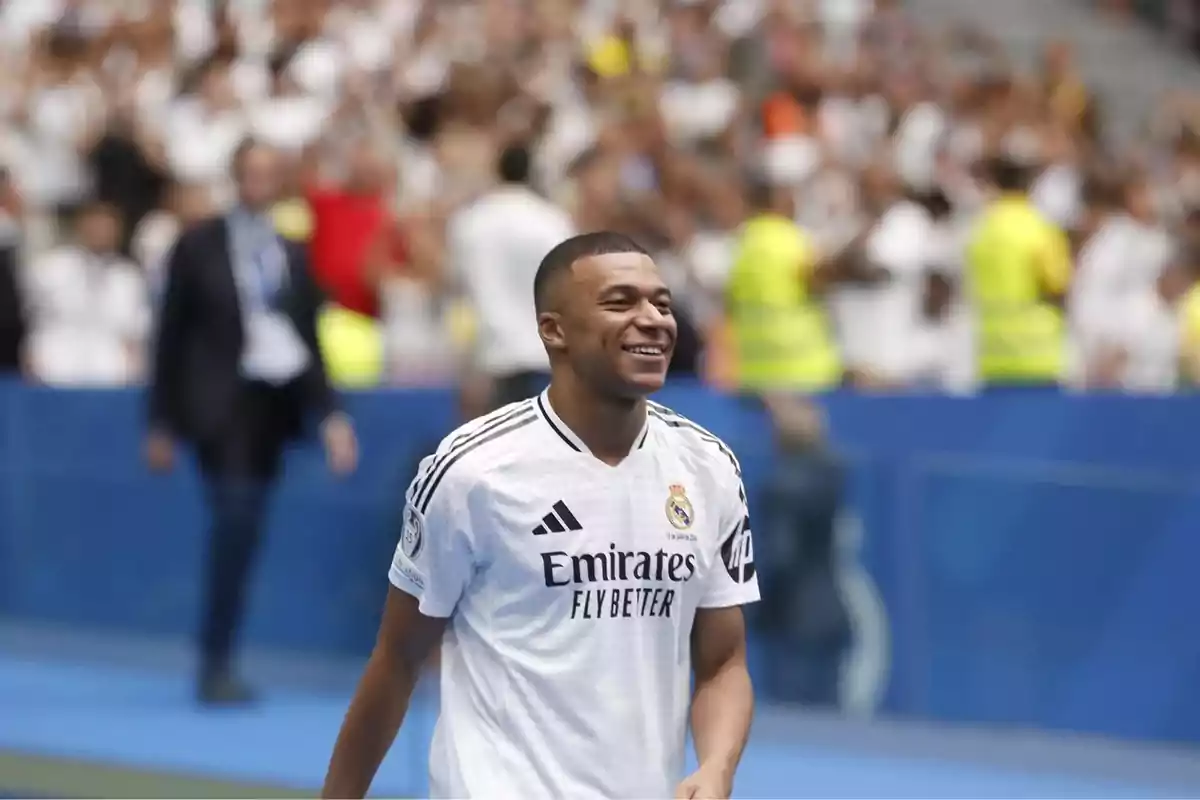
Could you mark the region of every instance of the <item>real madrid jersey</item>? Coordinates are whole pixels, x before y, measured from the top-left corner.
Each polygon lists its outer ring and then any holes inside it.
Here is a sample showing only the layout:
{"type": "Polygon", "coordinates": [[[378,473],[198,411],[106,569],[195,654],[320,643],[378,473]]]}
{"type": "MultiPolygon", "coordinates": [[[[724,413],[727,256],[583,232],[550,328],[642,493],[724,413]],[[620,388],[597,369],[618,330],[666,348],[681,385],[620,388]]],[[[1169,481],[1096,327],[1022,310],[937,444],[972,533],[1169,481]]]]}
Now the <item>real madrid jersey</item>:
{"type": "Polygon", "coordinates": [[[407,493],[403,532],[389,573],[392,584],[417,598],[424,615],[449,618],[441,656],[441,707],[430,755],[430,792],[434,797],[670,797],[683,774],[690,693],[690,634],[697,609],[745,604],[759,599],[748,513],[738,463],[727,446],[707,431],[662,406],[652,405],[632,453],[616,467],[602,462],[555,415],[545,393],[469,423],[446,438],[434,454],[424,459],[407,493]]]}

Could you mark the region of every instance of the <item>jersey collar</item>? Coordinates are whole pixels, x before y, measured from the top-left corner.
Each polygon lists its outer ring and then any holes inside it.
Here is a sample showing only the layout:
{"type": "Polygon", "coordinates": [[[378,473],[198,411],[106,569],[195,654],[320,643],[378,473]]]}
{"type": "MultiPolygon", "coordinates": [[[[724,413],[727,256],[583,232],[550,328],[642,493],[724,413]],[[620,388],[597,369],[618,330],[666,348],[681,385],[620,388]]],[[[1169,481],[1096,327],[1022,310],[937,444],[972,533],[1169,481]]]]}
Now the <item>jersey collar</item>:
{"type": "MultiPolygon", "coordinates": [[[[553,409],[548,397],[548,390],[545,390],[535,398],[535,404],[540,415],[556,436],[577,452],[591,455],[591,451],[583,442],[558,416],[553,409]]],[[[649,430],[649,414],[647,414],[643,427],[635,441],[634,450],[644,449],[647,441],[649,430]]]]}

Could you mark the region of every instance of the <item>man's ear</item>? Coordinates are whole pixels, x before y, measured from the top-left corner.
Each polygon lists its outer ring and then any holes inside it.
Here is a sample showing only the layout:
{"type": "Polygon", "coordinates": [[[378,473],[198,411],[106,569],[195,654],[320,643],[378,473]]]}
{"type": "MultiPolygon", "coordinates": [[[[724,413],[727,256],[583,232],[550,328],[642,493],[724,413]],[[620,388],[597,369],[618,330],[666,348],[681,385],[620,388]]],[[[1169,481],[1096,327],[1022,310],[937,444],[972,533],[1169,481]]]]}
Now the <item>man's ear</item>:
{"type": "Polygon", "coordinates": [[[561,349],[565,347],[565,336],[563,331],[559,314],[552,312],[543,312],[538,315],[538,332],[545,346],[549,349],[561,349]]]}

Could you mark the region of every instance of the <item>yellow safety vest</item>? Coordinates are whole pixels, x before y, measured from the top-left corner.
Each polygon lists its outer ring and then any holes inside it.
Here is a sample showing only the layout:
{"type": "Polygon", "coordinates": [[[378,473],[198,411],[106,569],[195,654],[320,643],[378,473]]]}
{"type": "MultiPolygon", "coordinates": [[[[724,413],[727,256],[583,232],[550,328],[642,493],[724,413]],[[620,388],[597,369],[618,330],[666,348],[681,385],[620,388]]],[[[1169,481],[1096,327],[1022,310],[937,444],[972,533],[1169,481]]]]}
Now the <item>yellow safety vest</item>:
{"type": "Polygon", "coordinates": [[[967,257],[971,289],[978,320],[977,340],[979,372],[984,384],[1054,383],[1061,377],[1064,365],[1065,349],[1063,317],[1059,309],[1045,299],[1047,260],[1068,258],[1064,235],[1023,198],[1002,198],[985,210],[968,246],[967,257]]]}
{"type": "Polygon", "coordinates": [[[1181,324],[1180,361],[1180,384],[1194,387],[1200,384],[1200,378],[1195,367],[1200,363],[1200,284],[1194,284],[1179,301],[1181,324]]]}
{"type": "Polygon", "coordinates": [[[377,322],[373,319],[336,305],[328,305],[322,311],[318,319],[318,339],[330,382],[339,388],[356,389],[373,387],[379,385],[383,372],[384,358],[382,336],[377,322]]]}
{"type": "Polygon", "coordinates": [[[811,244],[791,219],[776,215],[762,215],[747,222],[742,231],[728,286],[729,313],[737,360],[736,381],[739,388],[752,391],[786,389],[821,391],[837,385],[842,378],[842,365],[822,306],[809,295],[806,272],[815,268],[815,255],[811,244]]]}

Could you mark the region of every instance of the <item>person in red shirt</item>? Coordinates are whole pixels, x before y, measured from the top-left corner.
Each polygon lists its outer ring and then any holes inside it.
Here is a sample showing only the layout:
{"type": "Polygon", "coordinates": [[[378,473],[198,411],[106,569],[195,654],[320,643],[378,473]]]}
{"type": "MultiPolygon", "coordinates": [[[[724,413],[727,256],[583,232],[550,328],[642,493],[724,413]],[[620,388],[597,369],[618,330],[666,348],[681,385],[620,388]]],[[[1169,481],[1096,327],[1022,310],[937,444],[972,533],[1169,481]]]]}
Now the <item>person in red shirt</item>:
{"type": "Polygon", "coordinates": [[[344,179],[332,185],[313,184],[305,194],[313,219],[310,254],[316,279],[331,300],[347,309],[376,318],[379,311],[377,287],[380,274],[391,264],[405,261],[403,242],[388,206],[387,196],[392,187],[394,170],[372,143],[363,140],[349,151],[344,179]]]}

